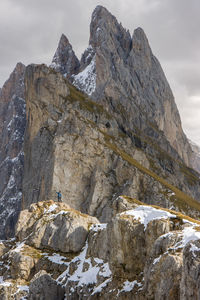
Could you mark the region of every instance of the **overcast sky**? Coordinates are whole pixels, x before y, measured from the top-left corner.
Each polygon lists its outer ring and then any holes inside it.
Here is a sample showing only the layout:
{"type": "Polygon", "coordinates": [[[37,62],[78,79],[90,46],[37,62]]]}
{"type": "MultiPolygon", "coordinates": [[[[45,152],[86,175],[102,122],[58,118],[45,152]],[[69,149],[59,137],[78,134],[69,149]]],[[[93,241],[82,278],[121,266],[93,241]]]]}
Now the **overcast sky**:
{"type": "Polygon", "coordinates": [[[183,128],[188,137],[200,145],[200,33],[200,0],[103,0],[101,1],[92,0],[0,0],[0,85],[1,87],[19,60],[25,64],[34,63],[50,63],[57,46],[60,36],[63,32],[68,38],[79,58],[88,44],[89,34],[89,25],[92,12],[96,6],[100,4],[106,7],[112,14],[116,16],[119,22],[132,33],[135,28],[142,27],[146,33],[153,51],[159,60],[164,70],[173,91],[181,116],[183,128]]]}

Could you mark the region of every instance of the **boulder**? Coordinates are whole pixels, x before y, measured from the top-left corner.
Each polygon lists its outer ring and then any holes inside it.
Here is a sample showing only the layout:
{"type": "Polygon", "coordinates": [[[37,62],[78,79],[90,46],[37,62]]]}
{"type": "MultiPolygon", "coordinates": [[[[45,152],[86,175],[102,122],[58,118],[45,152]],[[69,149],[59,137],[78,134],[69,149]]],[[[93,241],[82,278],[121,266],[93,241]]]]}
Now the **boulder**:
{"type": "Polygon", "coordinates": [[[22,211],[19,218],[16,229],[16,234],[20,241],[26,238],[26,243],[34,247],[41,249],[49,249],[57,251],[66,252],[79,252],[84,245],[89,231],[90,226],[100,222],[94,217],[92,217],[75,210],[71,208],[67,205],[63,203],[55,203],[52,201],[47,201],[31,205],[30,209],[22,211]],[[24,223],[28,224],[24,227],[24,223]]]}
{"type": "Polygon", "coordinates": [[[36,274],[33,278],[30,283],[29,294],[29,299],[32,300],[63,300],[65,292],[61,285],[58,284],[46,271],[42,270],[36,274]]]}

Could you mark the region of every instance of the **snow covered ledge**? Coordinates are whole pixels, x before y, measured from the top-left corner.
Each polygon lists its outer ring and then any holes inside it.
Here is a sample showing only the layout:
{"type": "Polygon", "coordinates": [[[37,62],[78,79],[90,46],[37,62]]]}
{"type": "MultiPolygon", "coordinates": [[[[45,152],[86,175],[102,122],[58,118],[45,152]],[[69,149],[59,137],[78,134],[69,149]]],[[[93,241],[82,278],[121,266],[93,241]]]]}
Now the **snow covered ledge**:
{"type": "Polygon", "coordinates": [[[79,89],[84,92],[90,97],[95,90],[96,88],[96,56],[95,54],[89,65],[81,72],[76,75],[73,75],[73,85],[77,87],[79,89]]]}

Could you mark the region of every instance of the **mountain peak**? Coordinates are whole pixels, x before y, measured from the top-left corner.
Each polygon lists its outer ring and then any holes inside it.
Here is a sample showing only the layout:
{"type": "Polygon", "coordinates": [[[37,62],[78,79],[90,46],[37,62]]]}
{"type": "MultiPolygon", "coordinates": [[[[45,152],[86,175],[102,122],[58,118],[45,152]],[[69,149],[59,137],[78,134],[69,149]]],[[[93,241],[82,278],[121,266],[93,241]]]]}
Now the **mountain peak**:
{"type": "Polygon", "coordinates": [[[68,78],[70,79],[71,75],[76,73],[79,68],[80,64],[78,59],[75,54],[69,41],[67,37],[63,34],[62,34],[59,41],[57,49],[55,53],[51,64],[51,68],[55,69],[55,70],[60,72],[68,78]]]}
{"type": "Polygon", "coordinates": [[[63,46],[63,47],[68,45],[69,43],[70,45],[68,38],[66,37],[67,36],[62,33],[61,37],[60,38],[59,43],[60,47],[63,46]]]}
{"type": "Polygon", "coordinates": [[[20,62],[18,62],[15,67],[13,71],[8,79],[4,84],[1,90],[1,102],[6,102],[10,101],[10,100],[14,94],[22,98],[24,97],[24,79],[25,69],[26,69],[25,65],[20,62]]]}
{"type": "Polygon", "coordinates": [[[100,5],[97,5],[92,14],[92,20],[97,17],[110,16],[114,17],[106,8],[100,5]]]}
{"type": "Polygon", "coordinates": [[[142,28],[138,27],[139,28],[135,29],[132,37],[132,50],[133,48],[135,53],[140,52],[145,56],[143,57],[148,57],[150,61],[150,58],[152,54],[150,46],[148,40],[144,31],[142,28]]]}
{"type": "Polygon", "coordinates": [[[112,48],[113,43],[119,42],[119,44],[123,45],[126,49],[128,43],[128,48],[131,41],[130,32],[123,28],[123,27],[120,22],[120,24],[119,24],[115,16],[112,15],[105,7],[101,6],[97,6],[93,12],[90,25],[90,43],[94,48],[99,46],[102,47],[107,47],[109,50],[111,46],[112,48]]]}

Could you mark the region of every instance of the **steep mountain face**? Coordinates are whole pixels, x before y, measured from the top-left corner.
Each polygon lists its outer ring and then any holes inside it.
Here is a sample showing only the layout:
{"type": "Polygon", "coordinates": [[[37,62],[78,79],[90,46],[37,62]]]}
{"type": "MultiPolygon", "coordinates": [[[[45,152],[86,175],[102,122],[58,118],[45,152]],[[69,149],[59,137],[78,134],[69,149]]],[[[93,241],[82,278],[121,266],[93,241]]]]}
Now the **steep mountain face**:
{"type": "MultiPolygon", "coordinates": [[[[191,153],[191,148],[182,129],[180,117],[171,90],[160,65],[158,61],[151,51],[147,38],[141,28],[136,29],[131,37],[129,31],[126,31],[108,11],[103,6],[99,6],[93,11],[90,29],[90,37],[89,46],[83,55],[81,61],[80,73],[71,77],[74,85],[81,89],[94,99],[106,106],[109,111],[116,116],[118,123],[127,130],[131,131],[142,130],[144,134],[152,137],[152,131],[155,131],[155,126],[160,132],[160,136],[163,133],[171,145],[188,166],[192,166],[191,153]],[[122,112],[119,117],[118,111],[122,112]]],[[[166,145],[161,136],[155,140],[160,146],[169,152],[166,145]]]]}
{"type": "Polygon", "coordinates": [[[200,147],[195,143],[190,140],[189,141],[189,142],[191,146],[193,152],[192,154],[193,168],[196,169],[199,173],[200,171],[200,147]]]}
{"type": "Polygon", "coordinates": [[[200,248],[199,221],[190,218],[200,218],[200,185],[199,174],[190,167],[196,151],[193,146],[193,152],[182,130],[180,119],[171,90],[159,63],[152,53],[147,39],[142,29],[136,29],[132,37],[105,8],[98,6],[92,16],[89,45],[79,62],[67,38],[62,35],[51,66],[41,65],[24,65],[18,64],[8,80],[0,91],[0,179],[0,238],[7,238],[14,235],[14,226],[18,218],[14,239],[0,242],[0,299],[46,299],[50,300],[77,299],[107,299],[108,295],[110,299],[197,299],[199,294],[198,275],[200,248]],[[59,189],[62,193],[62,203],[58,203],[56,193],[59,189]]]}
{"type": "Polygon", "coordinates": [[[1,177],[0,186],[0,238],[6,238],[14,235],[14,227],[21,208],[22,190],[23,167],[24,163],[23,144],[26,119],[24,93],[24,80],[25,66],[19,62],[10,77],[6,82],[1,90],[0,99],[0,167],[0,179],[1,177]]]}
{"type": "Polygon", "coordinates": [[[104,222],[109,220],[113,215],[112,203],[117,196],[123,194],[131,196],[148,203],[158,203],[162,206],[184,211],[193,216],[199,216],[200,204],[179,191],[175,186],[197,199],[199,195],[199,179],[194,171],[190,170],[180,161],[176,161],[166,153],[159,148],[155,148],[155,144],[150,139],[144,143],[140,140],[140,136],[135,136],[133,140],[121,130],[114,116],[110,115],[104,107],[90,99],[67,82],[65,78],[58,72],[43,65],[31,65],[27,67],[25,78],[27,125],[24,146],[25,155],[23,189],[23,207],[27,208],[32,203],[49,199],[56,200],[56,191],[62,190],[63,201],[72,207],[81,211],[97,217],[104,222]]]}
{"type": "Polygon", "coordinates": [[[26,91],[24,96],[23,80],[25,67],[19,64],[5,87],[1,90],[2,112],[2,153],[1,157],[6,167],[1,169],[2,177],[8,174],[8,180],[2,183],[2,213],[7,214],[2,220],[2,233],[8,218],[10,224],[6,230],[12,232],[21,201],[21,183],[23,179],[23,207],[27,207],[32,203],[49,199],[55,199],[56,191],[61,190],[63,195],[63,201],[75,208],[106,221],[112,216],[112,200],[123,193],[149,203],[158,203],[162,206],[184,211],[193,216],[199,216],[199,205],[189,197],[199,198],[199,175],[186,166],[190,149],[181,128],[180,118],[169,86],[159,63],[152,53],[144,33],[141,29],[137,29],[132,37],[105,8],[98,6],[92,15],[90,41],[89,46],[79,62],[67,38],[62,35],[50,68],[33,65],[27,68],[25,78],[26,91]],[[20,123],[16,125],[20,133],[17,151],[15,145],[17,133],[8,134],[7,126],[15,113],[20,123]],[[11,176],[13,168],[8,168],[9,153],[15,149],[14,163],[18,162],[15,172],[20,175],[11,176]],[[16,104],[18,112],[8,112],[7,103],[16,104]],[[91,96],[92,100],[69,84],[68,80],[91,96]],[[27,123],[24,146],[25,160],[23,169],[23,140],[26,117],[27,123]],[[12,200],[13,214],[8,204],[6,209],[4,203],[12,200]],[[9,200],[4,191],[8,185],[7,192],[11,190],[11,185],[15,190],[9,193],[9,200]],[[4,153],[4,145],[9,145],[10,150],[4,153]],[[26,97],[27,109],[25,118],[24,100],[26,97]],[[15,143],[6,141],[8,135],[15,143]],[[191,196],[186,196],[182,191],[191,196]]]}

